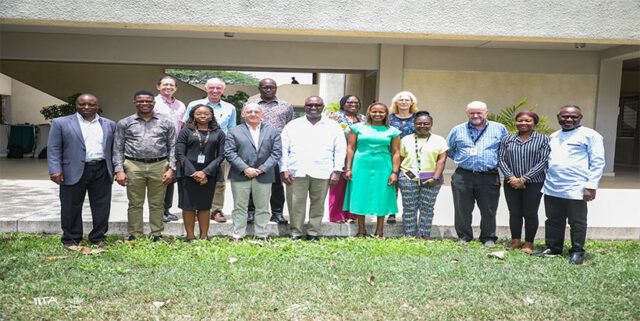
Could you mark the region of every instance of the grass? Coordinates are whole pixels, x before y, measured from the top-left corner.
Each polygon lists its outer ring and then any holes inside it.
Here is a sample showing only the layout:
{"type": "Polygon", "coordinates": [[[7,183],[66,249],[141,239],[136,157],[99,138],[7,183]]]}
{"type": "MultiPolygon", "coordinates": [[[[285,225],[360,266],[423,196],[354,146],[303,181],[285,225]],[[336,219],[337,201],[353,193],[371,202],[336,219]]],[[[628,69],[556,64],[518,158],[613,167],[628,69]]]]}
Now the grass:
{"type": "Polygon", "coordinates": [[[403,238],[382,240],[349,238],[327,239],[314,243],[278,238],[266,245],[248,241],[233,245],[223,238],[216,238],[209,242],[193,242],[153,243],[147,240],[134,244],[116,243],[114,235],[106,253],[87,255],[62,249],[59,236],[46,237],[26,234],[0,234],[0,319],[14,320],[51,319],[84,320],[109,319],[151,319],[196,320],[204,319],[267,320],[297,319],[306,320],[436,319],[443,320],[640,320],[640,243],[633,241],[607,242],[588,242],[585,265],[570,266],[566,258],[535,258],[516,251],[507,253],[505,260],[486,257],[490,250],[475,242],[465,247],[451,240],[439,240],[433,243],[403,238]],[[35,304],[34,298],[53,297],[56,301],[49,304],[35,304]],[[153,302],[167,302],[163,307],[157,307],[153,302]]]}

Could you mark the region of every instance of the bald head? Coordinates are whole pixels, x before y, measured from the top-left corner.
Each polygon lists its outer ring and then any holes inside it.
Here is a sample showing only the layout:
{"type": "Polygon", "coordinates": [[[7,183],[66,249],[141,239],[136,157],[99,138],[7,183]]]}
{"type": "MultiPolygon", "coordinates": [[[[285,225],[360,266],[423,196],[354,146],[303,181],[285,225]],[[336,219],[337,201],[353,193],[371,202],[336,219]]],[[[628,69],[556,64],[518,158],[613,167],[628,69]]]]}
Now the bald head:
{"type": "Polygon", "coordinates": [[[277,90],[277,86],[276,82],[272,79],[268,78],[263,78],[265,79],[260,80],[259,84],[258,89],[259,90],[261,99],[266,102],[270,102],[274,100],[277,90]]]}

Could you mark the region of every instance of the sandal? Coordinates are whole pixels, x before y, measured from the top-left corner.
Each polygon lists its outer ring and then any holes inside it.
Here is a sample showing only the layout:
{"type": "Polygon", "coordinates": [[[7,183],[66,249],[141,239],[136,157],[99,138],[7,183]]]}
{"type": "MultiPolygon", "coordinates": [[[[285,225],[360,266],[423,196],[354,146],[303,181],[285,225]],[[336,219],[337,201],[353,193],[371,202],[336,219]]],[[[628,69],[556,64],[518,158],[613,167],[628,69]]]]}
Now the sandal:
{"type": "Polygon", "coordinates": [[[370,236],[365,233],[362,233],[360,232],[356,234],[356,237],[359,238],[365,238],[370,236]]]}

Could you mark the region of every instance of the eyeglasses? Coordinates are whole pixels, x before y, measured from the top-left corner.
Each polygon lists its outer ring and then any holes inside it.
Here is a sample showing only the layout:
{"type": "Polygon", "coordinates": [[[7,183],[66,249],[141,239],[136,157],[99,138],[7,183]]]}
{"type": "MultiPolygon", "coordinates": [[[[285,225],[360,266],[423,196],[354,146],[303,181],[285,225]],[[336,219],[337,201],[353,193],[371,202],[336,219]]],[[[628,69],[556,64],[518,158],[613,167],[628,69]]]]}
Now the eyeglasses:
{"type": "Polygon", "coordinates": [[[305,104],[305,107],[323,107],[324,105],[325,104],[317,103],[315,104],[305,104]]]}
{"type": "Polygon", "coordinates": [[[261,86],[262,89],[269,90],[273,90],[277,88],[276,86],[261,86]]]}
{"type": "Polygon", "coordinates": [[[206,112],[202,113],[198,112],[193,114],[196,116],[210,116],[213,115],[209,112],[206,112]]]}
{"type": "Polygon", "coordinates": [[[361,102],[355,101],[347,101],[346,104],[359,105],[360,103],[361,102]]]}
{"type": "Polygon", "coordinates": [[[152,103],[155,101],[151,100],[136,100],[135,102],[140,104],[145,103],[152,103]]]}

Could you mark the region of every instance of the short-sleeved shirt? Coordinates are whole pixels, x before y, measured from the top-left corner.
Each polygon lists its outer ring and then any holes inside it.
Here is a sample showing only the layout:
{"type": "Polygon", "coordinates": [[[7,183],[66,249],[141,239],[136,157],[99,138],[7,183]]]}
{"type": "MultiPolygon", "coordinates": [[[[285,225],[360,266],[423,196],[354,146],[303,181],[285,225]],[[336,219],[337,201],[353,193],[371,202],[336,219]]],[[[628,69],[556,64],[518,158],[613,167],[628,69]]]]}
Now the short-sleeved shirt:
{"type": "Polygon", "coordinates": [[[414,122],[415,118],[415,114],[413,114],[407,118],[401,118],[394,114],[390,114],[389,117],[389,125],[398,129],[401,133],[401,138],[414,133],[415,131],[414,122]]]}
{"type": "MultiPolygon", "coordinates": [[[[437,160],[439,155],[449,150],[445,139],[441,136],[433,134],[426,138],[416,138],[416,134],[411,134],[401,139],[400,154],[404,159],[401,165],[401,170],[404,172],[411,170],[417,173],[434,173],[436,168],[437,160]],[[418,158],[415,154],[419,154],[420,164],[420,168],[418,168],[418,158]]],[[[417,176],[416,178],[412,180],[418,180],[417,176]]]]}
{"type": "Polygon", "coordinates": [[[262,123],[266,124],[277,129],[281,132],[288,123],[293,120],[294,110],[292,104],[286,101],[279,99],[276,96],[273,101],[269,102],[265,102],[262,98],[258,97],[258,98],[251,100],[247,101],[245,104],[256,103],[262,106],[263,110],[263,116],[262,123]]]}
{"type": "Polygon", "coordinates": [[[337,122],[341,127],[345,133],[347,137],[350,131],[350,126],[351,126],[357,123],[366,121],[366,116],[362,114],[356,114],[356,116],[348,116],[345,112],[340,110],[340,111],[331,112],[327,117],[337,122]]]}
{"type": "Polygon", "coordinates": [[[186,111],[183,120],[184,124],[188,121],[190,112],[194,107],[201,104],[203,105],[207,105],[213,108],[215,118],[218,124],[225,134],[227,134],[228,129],[236,126],[236,111],[235,106],[231,104],[221,100],[214,106],[207,98],[197,100],[190,102],[186,109],[186,111]]]}

